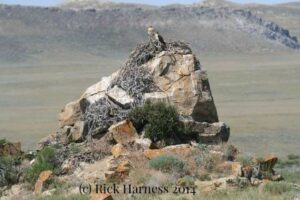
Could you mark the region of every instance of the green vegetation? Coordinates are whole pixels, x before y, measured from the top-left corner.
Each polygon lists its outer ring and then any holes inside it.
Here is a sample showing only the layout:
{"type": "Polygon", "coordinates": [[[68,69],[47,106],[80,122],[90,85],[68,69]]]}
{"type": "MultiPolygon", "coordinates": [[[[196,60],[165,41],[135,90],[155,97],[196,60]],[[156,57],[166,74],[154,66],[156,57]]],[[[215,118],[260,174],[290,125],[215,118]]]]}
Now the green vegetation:
{"type": "Polygon", "coordinates": [[[293,187],[291,183],[287,183],[287,182],[282,181],[280,182],[270,182],[265,185],[264,190],[266,192],[268,192],[273,195],[281,195],[286,192],[292,191],[293,189],[293,187]]]}
{"type": "Polygon", "coordinates": [[[150,167],[154,168],[154,169],[169,173],[173,172],[177,172],[177,173],[186,171],[185,170],[185,164],[178,156],[171,154],[165,154],[158,156],[149,161],[150,167]]]}
{"type": "Polygon", "coordinates": [[[228,145],[227,147],[226,145],[225,154],[224,152],[225,159],[229,161],[233,161],[235,158],[237,154],[237,149],[236,147],[232,145],[228,145]]]}
{"type": "Polygon", "coordinates": [[[0,139],[0,145],[3,145],[7,143],[7,140],[5,139],[0,139]]]}
{"type": "Polygon", "coordinates": [[[290,154],[286,157],[290,160],[299,160],[300,158],[300,156],[295,154],[290,154]]]}
{"type": "Polygon", "coordinates": [[[20,160],[17,158],[16,158],[9,156],[0,156],[0,187],[7,185],[11,185],[17,183],[20,175],[20,172],[18,166],[20,164],[20,160]]]}
{"type": "Polygon", "coordinates": [[[150,138],[154,142],[163,141],[167,145],[178,143],[180,141],[182,133],[184,132],[183,124],[180,122],[178,113],[174,107],[162,102],[152,103],[146,102],[142,107],[138,107],[132,110],[129,114],[129,118],[133,123],[137,130],[140,131],[145,127],[145,137],[150,138]]]}
{"type": "Polygon", "coordinates": [[[183,179],[182,177],[178,183],[180,186],[185,187],[191,187],[195,185],[195,182],[193,177],[191,176],[184,176],[183,179]]]}
{"type": "Polygon", "coordinates": [[[286,159],[279,159],[277,166],[279,168],[283,168],[295,166],[300,166],[300,156],[295,154],[289,154],[286,159]]]}
{"type": "Polygon", "coordinates": [[[78,195],[66,197],[65,196],[51,195],[53,196],[42,197],[35,199],[38,200],[88,200],[88,197],[84,195],[78,195]]]}
{"type": "Polygon", "coordinates": [[[254,158],[252,156],[246,155],[243,156],[244,155],[239,156],[237,159],[241,164],[243,166],[248,166],[253,164],[254,158]]]}
{"type": "Polygon", "coordinates": [[[59,173],[59,167],[55,165],[55,162],[56,150],[54,147],[50,146],[48,146],[38,153],[36,159],[34,163],[30,168],[26,170],[24,176],[25,180],[31,183],[33,183],[37,180],[40,173],[45,170],[52,170],[55,174],[59,173]]]}

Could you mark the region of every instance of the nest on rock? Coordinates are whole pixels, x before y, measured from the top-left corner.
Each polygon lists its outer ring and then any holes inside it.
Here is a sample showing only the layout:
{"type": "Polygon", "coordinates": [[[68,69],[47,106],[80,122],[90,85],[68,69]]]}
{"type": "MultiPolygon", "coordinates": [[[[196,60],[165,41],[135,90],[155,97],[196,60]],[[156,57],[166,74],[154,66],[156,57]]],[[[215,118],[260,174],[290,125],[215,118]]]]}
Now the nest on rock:
{"type": "MultiPolygon", "coordinates": [[[[188,54],[192,53],[190,47],[185,43],[180,41],[174,42],[169,42],[164,45],[150,42],[139,44],[130,55],[129,58],[125,64],[121,69],[117,77],[112,82],[109,88],[110,89],[117,85],[125,91],[132,97],[135,99],[131,107],[132,108],[143,104],[143,95],[146,93],[154,92],[159,90],[155,83],[151,74],[146,69],[141,66],[163,51],[165,51],[170,54],[188,54]]],[[[88,125],[88,138],[95,134],[105,131],[113,124],[123,120],[128,116],[129,110],[122,109],[122,108],[105,98],[104,98],[88,106],[81,119],[88,125]]]]}

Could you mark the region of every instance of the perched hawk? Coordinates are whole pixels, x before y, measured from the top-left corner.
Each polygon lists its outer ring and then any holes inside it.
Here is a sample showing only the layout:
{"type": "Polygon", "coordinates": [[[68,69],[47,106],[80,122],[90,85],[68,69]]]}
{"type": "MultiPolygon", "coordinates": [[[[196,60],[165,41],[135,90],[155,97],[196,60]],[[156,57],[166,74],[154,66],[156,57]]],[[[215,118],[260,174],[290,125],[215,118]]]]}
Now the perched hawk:
{"type": "Polygon", "coordinates": [[[162,44],[164,47],[166,44],[164,40],[160,34],[151,26],[149,26],[148,29],[148,33],[150,41],[151,42],[155,44],[162,44]]]}

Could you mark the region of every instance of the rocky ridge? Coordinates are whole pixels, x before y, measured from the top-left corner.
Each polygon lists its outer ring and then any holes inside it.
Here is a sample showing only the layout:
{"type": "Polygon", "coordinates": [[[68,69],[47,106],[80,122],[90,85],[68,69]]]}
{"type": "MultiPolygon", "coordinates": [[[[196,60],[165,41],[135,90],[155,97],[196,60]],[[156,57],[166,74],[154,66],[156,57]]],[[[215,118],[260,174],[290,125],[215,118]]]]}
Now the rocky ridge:
{"type": "Polygon", "coordinates": [[[0,32],[1,51],[0,56],[1,61],[10,62],[31,61],[31,58],[45,59],[52,55],[58,59],[70,56],[75,59],[77,54],[94,57],[112,56],[112,52],[123,54],[135,46],[137,42],[143,41],[145,26],[153,25],[170,38],[181,38],[187,42],[192,43],[195,52],[253,52],[272,51],[292,49],[300,49],[293,28],[288,29],[281,23],[275,22],[271,17],[267,19],[253,9],[238,5],[226,4],[221,6],[200,4],[188,5],[172,5],[160,7],[154,7],[137,4],[128,4],[106,3],[94,7],[90,4],[86,7],[75,3],[68,6],[42,8],[38,7],[28,7],[0,5],[0,22],[3,28],[0,32]],[[60,55],[54,50],[60,48],[60,55]]]}

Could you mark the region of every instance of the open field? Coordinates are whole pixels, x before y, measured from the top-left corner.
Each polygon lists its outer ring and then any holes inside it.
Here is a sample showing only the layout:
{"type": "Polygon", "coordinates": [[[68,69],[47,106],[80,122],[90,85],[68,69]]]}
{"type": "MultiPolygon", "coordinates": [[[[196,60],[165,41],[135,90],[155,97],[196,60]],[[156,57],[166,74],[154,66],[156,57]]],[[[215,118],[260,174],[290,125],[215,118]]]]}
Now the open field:
{"type": "MultiPolygon", "coordinates": [[[[203,65],[207,69],[212,90],[220,119],[228,123],[231,127],[231,135],[230,142],[235,144],[243,151],[257,154],[274,153],[281,155],[292,153],[300,154],[299,144],[300,138],[300,56],[299,52],[282,52],[284,53],[265,54],[217,55],[197,55],[203,65]]],[[[22,142],[24,149],[31,149],[43,137],[54,131],[57,126],[57,114],[66,103],[79,97],[86,87],[98,81],[102,76],[107,75],[119,68],[125,60],[124,56],[122,59],[94,59],[88,62],[78,62],[78,64],[52,64],[46,61],[39,65],[14,66],[0,65],[0,90],[1,94],[0,105],[0,138],[4,137],[10,140],[22,142]]]]}

